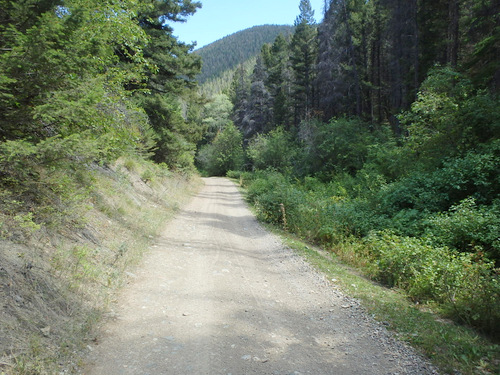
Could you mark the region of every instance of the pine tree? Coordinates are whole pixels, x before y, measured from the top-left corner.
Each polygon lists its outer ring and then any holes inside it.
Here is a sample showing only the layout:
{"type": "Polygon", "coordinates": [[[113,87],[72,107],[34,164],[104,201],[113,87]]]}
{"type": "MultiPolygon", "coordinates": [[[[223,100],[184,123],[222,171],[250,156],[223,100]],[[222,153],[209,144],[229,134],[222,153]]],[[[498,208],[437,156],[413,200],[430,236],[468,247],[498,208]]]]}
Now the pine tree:
{"type": "Polygon", "coordinates": [[[250,99],[248,105],[248,110],[247,115],[249,120],[243,130],[244,137],[247,139],[252,137],[253,135],[269,131],[271,127],[272,115],[272,98],[265,84],[267,77],[267,73],[263,61],[262,56],[258,55],[251,79],[250,92],[250,99]]]}
{"type": "Polygon", "coordinates": [[[287,129],[289,129],[293,121],[292,88],[293,76],[293,72],[291,68],[289,43],[285,37],[280,34],[275,40],[272,46],[263,46],[262,55],[268,75],[265,84],[272,98],[273,106],[273,120],[274,126],[282,126],[287,129]]]}
{"type": "Polygon", "coordinates": [[[138,101],[148,115],[151,124],[159,139],[154,158],[158,162],[166,162],[173,167],[188,167],[192,162],[196,143],[202,138],[202,128],[200,124],[186,121],[182,113],[181,106],[181,97],[193,95],[189,92],[196,88],[195,76],[201,71],[201,59],[196,55],[191,53],[194,46],[180,42],[173,34],[172,22],[184,22],[186,17],[194,13],[202,4],[189,0],[179,1],[167,0],[153,1],[152,6],[145,8],[138,16],[139,23],[151,40],[144,50],[145,57],[156,70],[149,75],[146,86],[149,93],[138,96],[138,101]]]}
{"type": "Polygon", "coordinates": [[[295,29],[290,46],[290,58],[291,64],[294,74],[293,97],[294,101],[294,122],[296,126],[303,119],[311,116],[315,98],[315,94],[313,84],[315,77],[315,67],[317,55],[317,30],[314,18],[314,12],[311,7],[309,0],[301,0],[299,7],[300,12],[295,21],[295,29]]]}
{"type": "Polygon", "coordinates": [[[345,0],[333,0],[326,11],[324,20],[319,29],[319,54],[317,66],[318,73],[317,84],[320,99],[318,107],[326,120],[330,119],[333,115],[350,114],[362,115],[362,101],[360,67],[362,65],[360,49],[354,43],[354,39],[361,40],[362,29],[357,30],[356,35],[351,25],[353,12],[361,12],[362,5],[355,2],[350,2],[354,9],[349,8],[345,0]]]}
{"type": "Polygon", "coordinates": [[[248,119],[247,113],[248,109],[249,97],[249,85],[247,77],[247,72],[241,64],[235,72],[232,83],[231,88],[231,94],[230,98],[233,105],[233,113],[232,117],[235,125],[241,131],[247,127],[248,119]]]}
{"type": "Polygon", "coordinates": [[[14,1],[1,1],[2,11],[0,29],[0,140],[15,139],[27,139],[34,142],[50,137],[87,131],[95,137],[109,132],[127,128],[123,118],[125,113],[131,115],[128,101],[124,99],[123,86],[131,81],[144,80],[145,64],[141,50],[146,41],[145,35],[133,19],[138,10],[136,2],[124,1],[119,4],[113,2],[92,0],[84,2],[67,0],[63,9],[58,1],[28,1],[22,6],[14,1]],[[116,51],[130,56],[128,62],[116,62],[116,51]]]}

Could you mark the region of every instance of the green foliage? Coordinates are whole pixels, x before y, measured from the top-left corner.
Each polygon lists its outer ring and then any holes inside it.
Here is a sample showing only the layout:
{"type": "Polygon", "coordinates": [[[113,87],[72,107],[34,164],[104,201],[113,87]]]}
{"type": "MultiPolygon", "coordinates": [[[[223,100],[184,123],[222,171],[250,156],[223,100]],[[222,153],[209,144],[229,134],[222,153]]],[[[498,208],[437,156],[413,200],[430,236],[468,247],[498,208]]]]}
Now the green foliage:
{"type": "Polygon", "coordinates": [[[418,301],[432,300],[439,303],[441,309],[449,316],[460,321],[480,328],[494,335],[499,334],[497,323],[500,318],[499,310],[500,304],[500,283],[492,262],[484,261],[477,261],[472,254],[458,254],[446,248],[436,248],[424,240],[406,237],[400,237],[390,233],[378,233],[367,237],[365,241],[369,250],[369,255],[372,259],[369,268],[369,272],[372,277],[391,286],[396,286],[406,290],[409,296],[418,301]]]}
{"type": "Polygon", "coordinates": [[[484,256],[500,264],[500,238],[498,235],[500,232],[500,208],[497,204],[492,206],[478,206],[473,198],[467,198],[455,206],[452,206],[449,211],[438,213],[430,217],[427,221],[428,227],[426,233],[436,239],[437,243],[456,249],[462,252],[467,252],[474,253],[480,259],[484,256]]]}
{"type": "Polygon", "coordinates": [[[407,146],[410,152],[415,153],[422,163],[426,163],[433,167],[445,156],[457,156],[479,144],[500,137],[500,112],[497,96],[481,91],[474,93],[473,87],[467,78],[449,68],[435,68],[423,83],[417,99],[413,104],[410,112],[405,113],[399,117],[402,123],[406,125],[409,135],[407,139],[407,146]]]}
{"type": "MultiPolygon", "coordinates": [[[[394,210],[392,215],[381,213],[377,195],[368,194],[364,197],[359,195],[372,184],[367,176],[347,176],[334,182],[326,184],[315,178],[306,178],[295,182],[279,173],[258,171],[254,174],[243,173],[239,176],[248,190],[248,199],[253,202],[260,219],[279,226],[303,238],[334,248],[339,247],[347,240],[359,244],[352,247],[356,253],[340,253],[345,259],[365,268],[368,275],[390,286],[396,286],[405,290],[414,301],[434,303],[448,316],[458,321],[472,325],[494,335],[498,334],[496,323],[499,318],[497,311],[500,303],[498,275],[494,262],[498,249],[498,208],[477,207],[470,198],[448,212],[430,215],[425,210],[409,208],[394,210]],[[397,229],[399,233],[417,234],[426,230],[427,239],[397,235],[391,231],[375,232],[387,228],[397,229]]],[[[421,199],[430,199],[431,194],[421,199]]],[[[381,192],[388,187],[384,184],[381,192]]]]}
{"type": "Polygon", "coordinates": [[[242,136],[238,129],[230,122],[225,128],[216,135],[212,143],[204,146],[200,149],[197,157],[197,161],[201,169],[210,175],[223,176],[229,171],[241,169],[243,164],[244,156],[242,142],[242,136]]]}
{"type": "Polygon", "coordinates": [[[252,139],[249,144],[247,150],[248,156],[252,163],[253,168],[263,170],[268,168],[277,170],[284,173],[291,170],[292,167],[297,154],[297,148],[293,142],[289,133],[284,131],[282,128],[276,128],[266,135],[259,134],[252,139]]]}
{"type": "MultiPolygon", "coordinates": [[[[148,64],[154,68],[149,71],[146,82],[136,81],[129,81],[127,89],[136,93],[135,97],[140,106],[144,109],[155,136],[156,146],[153,151],[155,161],[166,163],[173,168],[189,171],[194,169],[194,155],[197,142],[202,138],[203,127],[197,113],[201,104],[196,92],[195,76],[200,72],[201,64],[200,58],[192,52],[194,46],[180,42],[173,34],[172,22],[183,21],[201,6],[200,2],[190,1],[167,1],[154,1],[142,6],[137,16],[139,25],[148,37],[148,42],[144,47],[144,57],[148,64]]],[[[129,56],[120,56],[122,61],[130,61],[129,56]]]]}
{"type": "Polygon", "coordinates": [[[156,94],[141,97],[139,101],[139,105],[145,108],[147,114],[152,127],[154,131],[154,137],[156,140],[156,145],[153,158],[158,163],[163,162],[173,168],[182,169],[192,169],[194,164],[194,157],[196,144],[201,138],[201,125],[189,124],[183,116],[181,109],[181,105],[176,97],[172,95],[164,95],[156,94]]]}
{"type": "Polygon", "coordinates": [[[301,122],[299,134],[304,150],[304,170],[322,177],[326,181],[336,174],[348,173],[354,175],[364,166],[372,149],[387,142],[388,136],[384,131],[374,132],[372,126],[358,118],[338,118],[326,123],[315,121],[301,122]]]}
{"type": "Polygon", "coordinates": [[[35,145],[25,141],[8,141],[0,144],[0,186],[3,190],[4,200],[2,204],[3,212],[14,219],[22,228],[25,223],[59,225],[63,223],[70,223],[76,225],[81,223],[82,211],[87,210],[84,201],[88,198],[91,188],[83,175],[91,174],[89,170],[94,162],[107,160],[108,154],[102,152],[103,148],[95,140],[86,138],[81,135],[74,134],[66,138],[58,137],[49,138],[35,145]],[[20,220],[25,218],[30,220],[20,220]]]}
{"type": "Polygon", "coordinates": [[[294,123],[297,125],[303,120],[310,117],[314,103],[314,88],[313,84],[316,74],[315,65],[318,52],[317,29],[315,25],[314,15],[309,0],[300,0],[300,13],[295,22],[295,28],[290,45],[290,58],[292,69],[294,73],[293,86],[293,95],[295,115],[294,123]]]}
{"type": "MultiPolygon", "coordinates": [[[[13,36],[11,45],[0,54],[0,73],[8,79],[2,79],[0,100],[4,110],[0,116],[1,130],[0,139],[11,139],[28,138],[35,141],[61,133],[67,135],[69,131],[78,131],[82,129],[98,129],[103,125],[95,115],[106,115],[109,110],[114,111],[115,121],[124,95],[121,86],[131,80],[141,81],[148,64],[143,58],[141,49],[146,40],[145,35],[133,20],[135,9],[133,2],[122,2],[121,7],[107,2],[90,1],[86,2],[70,1],[65,3],[66,11],[59,13],[55,7],[40,14],[32,27],[25,30],[15,28],[20,25],[13,24],[2,33],[13,36]],[[118,64],[115,52],[128,45],[126,53],[130,58],[130,64],[118,64]],[[110,97],[103,100],[103,108],[98,107],[104,96],[104,91],[110,92],[110,97]],[[94,25],[90,31],[88,24],[94,25]]],[[[110,122],[103,127],[114,126],[119,127],[125,124],[123,120],[116,123],[110,122]]]]}
{"type": "MultiPolygon", "coordinates": [[[[393,217],[403,211],[415,210],[417,220],[424,219],[428,214],[447,210],[452,206],[472,196],[479,204],[490,205],[498,198],[499,190],[499,181],[498,166],[500,161],[498,151],[498,142],[496,141],[488,145],[484,145],[480,150],[467,152],[463,157],[451,159],[443,163],[442,168],[435,169],[431,172],[414,172],[410,175],[402,178],[387,185],[377,193],[378,212],[393,217]]],[[[407,228],[402,233],[417,235],[421,231],[408,228],[406,223],[402,226],[407,228]]]]}
{"type": "Polygon", "coordinates": [[[206,129],[204,137],[204,141],[208,143],[212,142],[218,132],[222,131],[231,121],[232,104],[226,94],[220,94],[213,97],[211,101],[206,104],[203,109],[203,124],[205,125],[206,129]]]}

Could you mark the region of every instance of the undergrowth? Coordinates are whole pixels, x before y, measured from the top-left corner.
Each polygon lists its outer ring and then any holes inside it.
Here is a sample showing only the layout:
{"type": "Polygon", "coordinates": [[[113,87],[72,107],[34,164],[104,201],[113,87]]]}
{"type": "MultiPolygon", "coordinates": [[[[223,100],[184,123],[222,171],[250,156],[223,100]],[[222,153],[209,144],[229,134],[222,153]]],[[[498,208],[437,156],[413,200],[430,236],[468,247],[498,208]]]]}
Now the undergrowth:
{"type": "MultiPolygon", "coordinates": [[[[246,190],[247,197],[261,220],[300,238],[328,250],[328,256],[302,245],[298,246],[305,255],[323,271],[339,281],[349,294],[362,300],[370,312],[389,324],[401,337],[421,349],[446,373],[454,373],[454,368],[464,374],[481,374],[500,372],[500,350],[496,343],[500,319],[500,282],[495,262],[491,260],[481,251],[471,252],[450,247],[448,238],[471,228],[474,221],[485,222],[495,215],[494,208],[486,212],[484,208],[476,209],[470,198],[448,212],[428,216],[427,236],[411,237],[398,233],[393,229],[369,230],[387,226],[383,215],[379,215],[368,200],[350,198],[341,185],[323,184],[313,179],[293,181],[277,172],[231,173],[231,178],[238,178],[246,190]],[[468,215],[468,224],[454,227],[447,222],[457,222],[464,213],[468,215]],[[363,277],[347,271],[339,262],[354,266],[363,277]],[[438,236],[443,231],[447,236],[438,236]]],[[[495,254],[496,239],[492,237],[490,254],[495,254]]],[[[492,230],[491,226],[479,228],[484,232],[492,230]]],[[[473,234],[465,234],[466,242],[473,234]]]]}

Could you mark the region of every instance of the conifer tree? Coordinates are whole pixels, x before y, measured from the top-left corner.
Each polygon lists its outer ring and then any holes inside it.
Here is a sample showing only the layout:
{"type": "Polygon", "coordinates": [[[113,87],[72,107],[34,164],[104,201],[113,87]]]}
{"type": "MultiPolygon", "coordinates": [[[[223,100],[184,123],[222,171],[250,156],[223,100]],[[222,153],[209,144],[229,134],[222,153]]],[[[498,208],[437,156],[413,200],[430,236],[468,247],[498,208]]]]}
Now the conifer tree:
{"type": "Polygon", "coordinates": [[[166,162],[173,167],[187,167],[192,164],[196,143],[202,138],[202,127],[196,122],[188,122],[181,110],[181,97],[193,95],[189,92],[196,87],[195,77],[201,71],[201,62],[198,56],[191,53],[194,46],[180,42],[173,34],[172,22],[184,22],[186,17],[194,13],[202,4],[189,0],[179,1],[169,0],[153,1],[152,6],[144,8],[138,17],[139,23],[151,40],[143,51],[145,56],[151,65],[155,66],[156,70],[149,75],[147,82],[148,94],[138,95],[138,101],[148,115],[150,122],[158,137],[158,144],[153,158],[158,162],[166,162]]]}
{"type": "Polygon", "coordinates": [[[247,113],[248,109],[249,97],[249,86],[247,76],[247,72],[241,64],[235,72],[232,83],[231,88],[231,94],[230,98],[233,105],[233,115],[232,115],[234,124],[237,128],[241,130],[247,127],[248,119],[247,113]]]}
{"type": "Polygon", "coordinates": [[[317,30],[313,11],[309,0],[301,0],[299,7],[300,12],[295,21],[295,29],[290,46],[290,58],[294,75],[293,95],[294,103],[294,122],[296,126],[303,119],[311,115],[315,98],[313,84],[315,76],[315,67],[317,55],[317,30]]]}
{"type": "Polygon", "coordinates": [[[265,69],[262,56],[258,55],[251,79],[250,94],[250,99],[248,105],[248,111],[247,115],[250,120],[244,125],[243,132],[245,138],[250,138],[255,134],[269,131],[271,126],[272,114],[272,98],[265,84],[268,75],[265,69]]]}
{"type": "Polygon", "coordinates": [[[273,121],[275,126],[282,126],[288,130],[293,121],[293,115],[292,96],[291,98],[293,74],[291,67],[289,43],[281,33],[275,40],[271,47],[265,46],[262,51],[263,60],[266,66],[268,74],[266,82],[266,86],[271,95],[273,102],[273,121]]]}

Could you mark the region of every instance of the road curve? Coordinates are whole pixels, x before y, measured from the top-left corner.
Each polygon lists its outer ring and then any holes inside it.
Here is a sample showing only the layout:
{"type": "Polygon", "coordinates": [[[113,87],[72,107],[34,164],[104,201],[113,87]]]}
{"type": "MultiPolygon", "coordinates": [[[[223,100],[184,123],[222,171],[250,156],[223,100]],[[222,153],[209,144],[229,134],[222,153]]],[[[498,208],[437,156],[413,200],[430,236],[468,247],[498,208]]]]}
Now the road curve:
{"type": "Polygon", "coordinates": [[[114,318],[105,324],[97,344],[93,347],[83,373],[88,375],[233,374],[340,374],[429,374],[436,373],[412,349],[393,339],[385,329],[363,313],[356,302],[343,295],[299,257],[280,243],[279,239],[265,231],[250,212],[234,184],[227,179],[207,178],[203,189],[166,227],[158,242],[146,256],[129,284],[123,289],[114,308],[114,318]]]}

